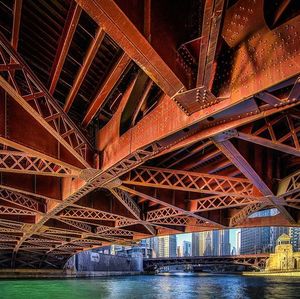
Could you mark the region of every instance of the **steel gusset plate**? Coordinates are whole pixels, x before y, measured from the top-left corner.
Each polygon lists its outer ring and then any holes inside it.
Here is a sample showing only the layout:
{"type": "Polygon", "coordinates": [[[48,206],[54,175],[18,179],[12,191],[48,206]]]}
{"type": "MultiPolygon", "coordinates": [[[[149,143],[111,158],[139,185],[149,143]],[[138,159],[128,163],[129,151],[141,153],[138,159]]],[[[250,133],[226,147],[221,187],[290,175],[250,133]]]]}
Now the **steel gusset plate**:
{"type": "Polygon", "coordinates": [[[212,94],[210,90],[203,86],[202,86],[177,94],[174,99],[174,100],[183,111],[190,115],[199,110],[204,109],[213,105],[219,102],[221,100],[219,100],[212,94]]]}

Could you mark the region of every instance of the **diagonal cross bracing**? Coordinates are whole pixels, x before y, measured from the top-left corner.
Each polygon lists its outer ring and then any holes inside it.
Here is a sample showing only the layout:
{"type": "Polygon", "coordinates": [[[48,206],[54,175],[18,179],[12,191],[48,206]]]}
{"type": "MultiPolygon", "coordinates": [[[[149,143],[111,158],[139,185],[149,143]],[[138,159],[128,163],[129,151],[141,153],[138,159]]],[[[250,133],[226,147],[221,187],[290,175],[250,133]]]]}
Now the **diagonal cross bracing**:
{"type": "Polygon", "coordinates": [[[175,190],[179,190],[213,194],[242,196],[255,197],[255,194],[253,185],[248,179],[244,179],[212,175],[201,173],[169,169],[156,168],[152,167],[138,167],[130,172],[129,176],[123,179],[123,183],[132,185],[136,185],[160,188],[165,188],[175,190]]]}
{"type": "Polygon", "coordinates": [[[75,176],[79,174],[79,171],[67,168],[66,166],[60,165],[46,160],[46,159],[32,155],[27,153],[16,151],[0,150],[0,171],[7,172],[19,173],[30,174],[43,175],[63,177],[68,176],[75,176]]]}
{"type": "Polygon", "coordinates": [[[90,167],[90,160],[92,151],[90,144],[72,121],[63,111],[57,103],[19,55],[10,45],[3,35],[0,34],[0,55],[5,64],[1,64],[0,86],[34,118],[76,158],[86,167],[90,167]],[[19,76],[23,79],[22,84],[16,78],[17,72],[14,71],[8,66],[9,62],[4,60],[7,55],[11,61],[12,60],[20,67],[19,72],[20,72],[19,76]],[[3,77],[7,77],[11,80],[8,81],[3,77]]]}

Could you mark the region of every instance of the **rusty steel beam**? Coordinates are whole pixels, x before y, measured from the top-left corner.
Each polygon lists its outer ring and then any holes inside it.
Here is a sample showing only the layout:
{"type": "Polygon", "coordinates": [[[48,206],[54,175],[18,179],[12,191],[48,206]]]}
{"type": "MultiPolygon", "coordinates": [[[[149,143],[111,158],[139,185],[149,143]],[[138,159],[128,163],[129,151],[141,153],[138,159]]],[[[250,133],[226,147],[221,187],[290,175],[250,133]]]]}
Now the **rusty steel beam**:
{"type": "Polygon", "coordinates": [[[262,179],[256,172],[248,162],[239,152],[232,143],[228,140],[228,136],[224,135],[221,135],[214,137],[215,144],[240,171],[244,174],[263,195],[268,198],[270,204],[277,208],[291,224],[295,224],[295,220],[286,209],[282,204],[283,200],[279,197],[276,197],[270,189],[262,179]]]}
{"type": "Polygon", "coordinates": [[[253,204],[248,205],[239,211],[230,218],[230,222],[229,226],[232,227],[233,227],[243,222],[251,215],[256,212],[261,210],[267,206],[267,204],[266,203],[258,202],[253,204]]]}
{"type": "Polygon", "coordinates": [[[300,130],[298,119],[294,115],[290,114],[278,114],[278,116],[272,119],[264,118],[264,123],[259,127],[255,126],[255,130],[252,128],[250,132],[245,133],[239,131],[235,133],[235,137],[247,141],[251,142],[274,149],[286,153],[300,157],[300,142],[298,137],[300,130]],[[279,126],[283,126],[288,129],[288,132],[282,136],[278,137],[277,138],[276,129],[279,126]]]}
{"type": "Polygon", "coordinates": [[[86,113],[82,122],[82,125],[86,127],[92,120],[93,118],[101,108],[107,98],[122,75],[126,69],[130,62],[130,60],[129,56],[125,53],[124,52],[116,63],[111,72],[106,78],[105,82],[103,84],[100,88],[96,96],[92,101],[87,109],[86,113]]]}
{"type": "Polygon", "coordinates": [[[36,147],[37,148],[33,148],[30,146],[25,145],[25,142],[21,143],[20,141],[17,142],[9,137],[5,137],[0,135],[0,144],[15,149],[19,154],[23,154],[33,158],[34,157],[41,160],[42,161],[47,161],[47,163],[51,163],[58,166],[58,167],[64,169],[62,168],[68,169],[72,172],[70,173],[78,174],[81,170],[80,168],[67,162],[62,159],[59,159],[59,157],[55,157],[45,152],[40,148],[36,147]]]}
{"type": "Polygon", "coordinates": [[[103,28],[99,27],[94,38],[91,42],[89,47],[84,58],[83,64],[77,74],[71,89],[66,100],[64,107],[64,111],[67,112],[69,111],[78,92],[83,81],[98,51],[105,36],[105,32],[104,32],[103,28]]]}
{"type": "MultiPolygon", "coordinates": [[[[115,188],[111,188],[109,189],[111,193],[116,197],[121,204],[125,206],[128,211],[138,220],[142,221],[141,216],[141,211],[139,207],[130,195],[125,191],[116,187],[115,188]]],[[[151,235],[155,235],[156,234],[155,230],[152,226],[148,224],[144,224],[144,227],[149,231],[151,235]]]]}
{"type": "MultiPolygon", "coordinates": [[[[127,220],[128,218],[118,215],[112,213],[106,212],[99,210],[92,210],[81,208],[67,208],[60,213],[59,216],[65,218],[83,219],[98,220],[105,220],[110,221],[123,220],[127,220]]],[[[131,220],[135,220],[130,218],[129,218],[131,220]]]]}
{"type": "Polygon", "coordinates": [[[267,201],[266,199],[262,198],[253,199],[245,197],[231,196],[227,195],[223,196],[215,195],[214,196],[210,196],[198,199],[195,199],[191,200],[191,211],[196,212],[201,212],[205,211],[218,210],[228,208],[244,206],[250,205],[259,202],[267,201]]]}
{"type": "Polygon", "coordinates": [[[16,0],[14,1],[13,18],[13,24],[12,33],[11,44],[14,49],[17,50],[18,46],[19,38],[19,33],[21,20],[22,6],[23,0],[16,0]]]}
{"type": "Polygon", "coordinates": [[[177,216],[179,216],[183,214],[182,211],[179,210],[174,208],[169,207],[165,207],[163,208],[162,208],[154,210],[147,212],[146,219],[146,221],[150,221],[162,219],[177,216]]]}
{"type": "Polygon", "coordinates": [[[0,33],[0,50],[3,56],[8,56],[21,66],[21,71],[25,80],[24,84],[26,85],[25,89],[18,80],[16,80],[14,72],[8,69],[4,72],[9,76],[10,80],[8,83],[1,74],[0,79],[0,86],[30,115],[57,140],[62,145],[85,167],[90,167],[92,150],[90,144],[69,117],[63,112],[61,108],[34,74],[15,50],[10,45],[3,35],[0,33]],[[26,99],[27,96],[34,96],[30,100],[26,99]],[[38,94],[36,98],[34,94],[38,94]]]}
{"type": "Polygon", "coordinates": [[[194,213],[183,209],[173,205],[162,200],[154,197],[150,195],[140,192],[134,189],[129,188],[125,186],[121,185],[119,188],[131,194],[139,196],[144,198],[148,200],[159,204],[171,209],[177,210],[177,211],[182,213],[183,215],[190,216],[199,220],[213,224],[219,227],[223,227],[224,226],[219,223],[217,223],[212,220],[206,218],[198,215],[194,213]]]}
{"type": "Polygon", "coordinates": [[[266,103],[271,105],[272,106],[276,107],[282,104],[283,104],[282,100],[275,96],[267,92],[261,92],[257,94],[256,93],[255,98],[257,98],[262,100],[266,103]]]}
{"type": "Polygon", "coordinates": [[[80,6],[74,2],[72,2],[70,7],[68,13],[62,33],[59,41],[58,46],[53,64],[51,69],[49,81],[49,93],[53,95],[58,81],[66,58],[78,23],[82,10],[80,6]]]}
{"type": "Polygon", "coordinates": [[[206,0],[205,3],[204,13],[202,26],[202,30],[200,42],[200,49],[198,67],[197,82],[197,86],[205,86],[209,87],[211,81],[212,73],[213,66],[218,39],[220,31],[220,27],[224,9],[224,0],[206,0]]]}
{"type": "Polygon", "coordinates": [[[227,177],[215,175],[210,175],[202,173],[184,171],[178,170],[157,168],[153,167],[140,167],[131,171],[128,176],[123,179],[123,183],[132,185],[143,186],[158,188],[162,188],[203,193],[212,194],[229,195],[242,196],[254,198],[258,195],[252,183],[248,179],[227,177]]]}
{"type": "MultiPolygon", "coordinates": [[[[125,173],[143,163],[145,160],[150,158],[155,153],[160,151],[161,147],[156,144],[152,144],[128,156],[125,161],[121,161],[105,171],[93,172],[91,175],[89,170],[87,175],[83,174],[88,182],[87,183],[74,181],[71,182],[71,186],[63,193],[63,201],[58,202],[49,209],[46,214],[40,216],[32,227],[23,236],[19,241],[14,250],[14,253],[17,253],[19,249],[25,241],[40,230],[48,220],[55,216],[69,206],[73,204],[81,198],[97,188],[104,186],[115,179],[117,177],[125,173]]],[[[86,217],[85,215],[86,210],[83,209],[77,212],[83,217],[86,217]]],[[[115,215],[121,219],[118,221],[127,221],[127,219],[121,216],[115,215]]],[[[87,217],[91,217],[100,218],[97,213],[94,215],[87,215],[87,217]]],[[[112,213],[107,213],[106,218],[112,217],[112,213]]],[[[100,212],[102,216],[104,214],[100,212]]]]}
{"type": "Polygon", "coordinates": [[[296,172],[286,177],[279,182],[278,187],[277,196],[281,196],[285,197],[298,192],[300,191],[300,171],[296,171],[296,172]]]}
{"type": "Polygon", "coordinates": [[[99,133],[98,138],[103,141],[99,145],[98,149],[103,151],[103,168],[109,168],[113,163],[112,154],[116,160],[121,160],[131,153],[146,145],[158,140],[162,140],[173,134],[175,139],[171,145],[167,143],[165,151],[161,151],[160,155],[182,147],[208,138],[224,131],[241,126],[262,118],[287,109],[297,105],[297,103],[285,101],[285,105],[277,108],[264,109],[260,110],[258,109],[247,114],[243,113],[234,117],[230,117],[223,119],[217,119],[208,123],[207,118],[227,109],[231,108],[233,103],[232,99],[224,100],[213,107],[209,107],[199,111],[188,117],[183,115],[176,105],[166,96],[161,99],[157,107],[145,117],[139,121],[137,125],[126,132],[120,138],[117,130],[120,122],[120,116],[118,115],[111,120],[109,129],[106,125],[99,133]],[[191,130],[185,134],[183,132],[197,123],[199,126],[195,132],[191,130]],[[174,135],[178,133],[178,139],[174,135]],[[157,123],[157,119],[162,120],[157,123]]]}
{"type": "Polygon", "coordinates": [[[0,171],[4,172],[21,173],[25,174],[42,175],[64,177],[75,177],[79,175],[79,171],[73,170],[75,169],[70,169],[62,165],[56,164],[45,159],[40,158],[23,152],[7,150],[0,150],[0,171]]]}
{"type": "Polygon", "coordinates": [[[0,214],[3,215],[20,215],[31,216],[35,216],[36,214],[36,212],[22,209],[10,207],[8,206],[0,205],[0,214]]]}
{"type": "Polygon", "coordinates": [[[36,200],[17,192],[6,189],[0,187],[0,199],[18,206],[27,210],[33,211],[39,213],[43,212],[43,205],[45,205],[37,200],[36,200]]]}
{"type": "Polygon", "coordinates": [[[84,0],[75,0],[99,25],[104,27],[106,32],[127,54],[131,59],[135,61],[160,88],[167,94],[172,97],[184,87],[183,84],[154,49],[143,35],[133,24],[121,10],[114,1],[104,0],[94,0],[90,1],[84,0]]]}

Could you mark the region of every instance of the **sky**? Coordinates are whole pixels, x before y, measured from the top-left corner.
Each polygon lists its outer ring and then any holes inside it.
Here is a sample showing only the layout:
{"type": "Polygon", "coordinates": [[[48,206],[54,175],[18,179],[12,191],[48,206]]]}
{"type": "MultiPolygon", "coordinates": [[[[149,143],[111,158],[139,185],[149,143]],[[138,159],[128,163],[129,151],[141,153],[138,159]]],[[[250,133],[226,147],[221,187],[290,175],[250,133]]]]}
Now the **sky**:
{"type": "MultiPolygon", "coordinates": [[[[234,247],[238,248],[237,247],[237,231],[238,233],[239,229],[230,229],[229,241],[231,245],[231,250],[234,247]]],[[[177,237],[177,246],[182,245],[183,241],[187,241],[191,242],[192,240],[192,233],[188,233],[184,234],[178,234],[177,237]]]]}

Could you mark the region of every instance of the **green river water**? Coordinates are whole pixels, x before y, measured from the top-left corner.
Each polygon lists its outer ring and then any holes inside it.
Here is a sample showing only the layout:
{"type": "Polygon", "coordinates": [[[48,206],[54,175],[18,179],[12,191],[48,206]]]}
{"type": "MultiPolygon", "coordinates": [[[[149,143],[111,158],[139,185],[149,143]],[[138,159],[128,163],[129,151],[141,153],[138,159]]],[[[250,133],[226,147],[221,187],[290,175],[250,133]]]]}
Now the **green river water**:
{"type": "Polygon", "coordinates": [[[282,299],[291,298],[300,298],[300,278],[284,277],[246,277],[235,275],[209,275],[201,274],[197,275],[189,274],[168,274],[162,275],[149,276],[145,275],[135,276],[125,276],[89,279],[68,279],[14,280],[0,280],[0,299],[70,299],[127,298],[217,298],[278,298],[282,299]]]}

